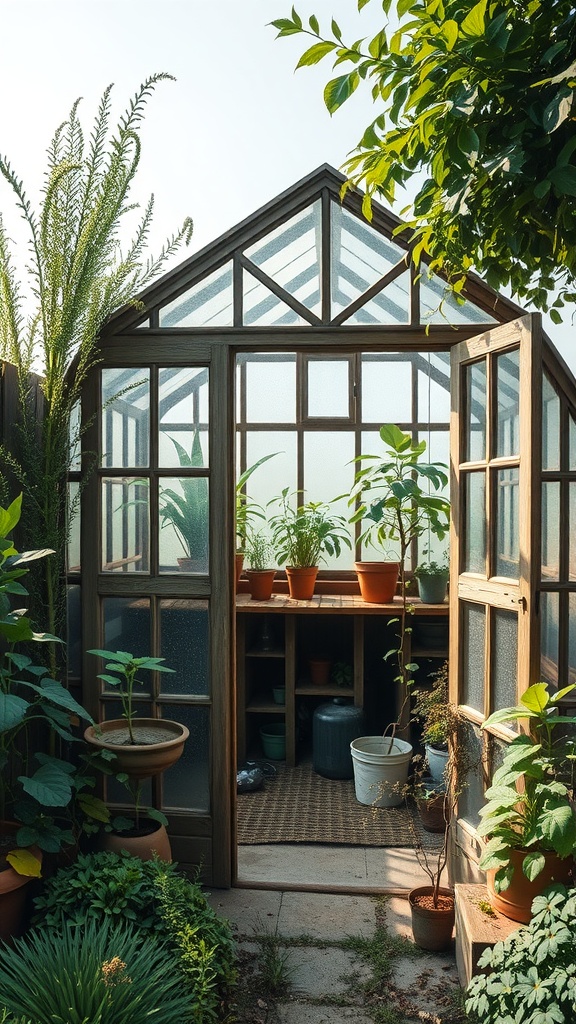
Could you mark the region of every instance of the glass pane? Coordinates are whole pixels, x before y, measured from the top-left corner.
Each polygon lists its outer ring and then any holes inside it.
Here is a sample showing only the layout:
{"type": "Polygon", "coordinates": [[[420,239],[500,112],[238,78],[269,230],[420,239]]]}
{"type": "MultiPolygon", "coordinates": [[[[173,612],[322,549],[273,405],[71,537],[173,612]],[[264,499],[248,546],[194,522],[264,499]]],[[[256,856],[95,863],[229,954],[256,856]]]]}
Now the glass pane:
{"type": "Polygon", "coordinates": [[[518,578],[519,572],[519,511],[518,504],[519,472],[516,467],[497,471],[496,475],[497,487],[496,499],[497,503],[497,543],[495,575],[510,578],[518,578]]]}
{"type": "Polygon", "coordinates": [[[248,272],[244,269],[243,276],[243,325],[248,326],[284,326],[305,325],[309,323],[287,304],[279,298],[248,272]]]}
{"type": "Polygon", "coordinates": [[[351,366],[349,360],[314,360],[307,361],[308,381],[308,417],[350,418],[350,386],[351,366]]]}
{"type": "Polygon", "coordinates": [[[463,571],[479,573],[485,576],[486,570],[486,527],[485,504],[485,472],[473,472],[466,474],[464,482],[465,492],[465,509],[464,542],[463,548],[464,554],[463,571]]]}
{"type": "Polygon", "coordinates": [[[67,587],[67,668],[69,677],[79,678],[82,673],[82,643],[81,620],[81,586],[74,585],[67,587]]]}
{"type": "Polygon", "coordinates": [[[179,704],[162,706],[162,717],[177,721],[189,728],[190,734],[180,760],[163,774],[163,809],[185,809],[202,812],[208,812],[210,808],[209,752],[210,748],[210,716],[208,708],[197,708],[179,704]]]}
{"type": "Polygon", "coordinates": [[[386,286],[384,290],[378,293],[343,322],[347,325],[382,325],[405,324],[409,323],[409,311],[410,279],[408,273],[404,273],[386,286]]]}
{"type": "MultiPolygon", "coordinates": [[[[378,360],[363,354],[361,368],[362,422],[380,425],[384,423],[411,424],[412,418],[412,360],[378,360]]],[[[383,444],[380,440],[377,452],[381,452],[383,444]]]]}
{"type": "Polygon", "coordinates": [[[286,290],[317,315],[321,315],[320,269],[321,265],[321,204],[319,200],[285,222],[245,251],[245,255],[286,290]]]}
{"type": "Polygon", "coordinates": [[[232,263],[230,262],[204,278],[178,297],[160,309],[159,316],[160,327],[216,327],[233,326],[233,306],[232,263]]]}
{"type": "MultiPolygon", "coordinates": [[[[150,601],[144,598],[109,597],[103,600],[102,607],[104,636],[102,648],[113,651],[120,650],[130,652],[136,657],[150,656],[151,649],[150,601]]],[[[146,686],[139,688],[139,692],[151,692],[151,674],[145,671],[141,676],[146,686]]],[[[98,667],[98,672],[103,671],[102,667],[98,667]]]]}
{"type": "Polygon", "coordinates": [[[246,420],[253,423],[264,422],[275,423],[282,422],[293,424],[296,417],[296,357],[292,354],[270,355],[260,359],[251,359],[246,362],[246,420]]]}
{"type": "Polygon", "coordinates": [[[81,409],[80,402],[76,402],[73,406],[71,411],[69,432],[70,444],[70,460],[69,469],[72,473],[81,471],[81,459],[80,416],[81,409]]]}
{"type": "Polygon", "coordinates": [[[569,451],[570,449],[569,467],[571,471],[576,470],[576,422],[570,414],[569,419],[569,451]]]}
{"type": "MultiPolygon", "coordinates": [[[[516,613],[498,609],[493,609],[493,637],[492,654],[493,658],[492,673],[492,687],[490,711],[515,705],[517,701],[518,623],[518,617],[516,613]]],[[[516,727],[512,722],[512,728],[516,727]]]]}
{"type": "Polygon", "coordinates": [[[161,674],[159,678],[160,692],[164,694],[210,695],[209,664],[209,634],[208,601],[175,599],[160,601],[161,654],[166,660],[166,666],[175,670],[175,674],[161,674]]]}
{"type": "Polygon", "coordinates": [[[450,357],[448,353],[431,353],[418,356],[418,418],[419,422],[448,423],[450,418],[450,357]]]}
{"type": "Polygon", "coordinates": [[[146,480],[123,478],[102,478],[102,571],[131,572],[149,572],[149,486],[146,480]]]}
{"type": "Polygon", "coordinates": [[[576,683],[576,594],[571,592],[568,596],[569,603],[568,607],[569,617],[569,639],[568,662],[568,674],[567,685],[576,683]]]}
{"type": "Polygon", "coordinates": [[[560,416],[560,400],[547,375],[543,374],[543,389],[542,396],[543,406],[542,411],[543,415],[542,422],[542,470],[555,470],[560,469],[560,426],[559,422],[560,416]]]}
{"type": "Polygon", "coordinates": [[[576,580],[576,482],[571,482],[568,484],[569,492],[569,513],[570,517],[569,532],[570,539],[569,544],[569,555],[568,578],[571,581],[576,580]]]}
{"type": "MultiPolygon", "coordinates": [[[[246,443],[246,466],[252,466],[267,454],[278,453],[251,476],[246,487],[249,500],[255,502],[264,508],[271,499],[279,495],[285,486],[295,491],[297,484],[297,434],[293,431],[273,431],[257,432],[247,432],[246,443]]],[[[253,525],[256,527],[264,525],[262,521],[255,520],[253,525]]]]}
{"type": "Polygon", "coordinates": [[[149,412],[150,406],[149,383],[149,371],[145,369],[103,369],[102,374],[102,465],[109,468],[145,467],[149,465],[149,412]]]}
{"type": "MultiPolygon", "coordinates": [[[[542,579],[559,579],[559,559],[560,555],[559,536],[560,512],[560,482],[542,482],[542,579]]],[[[576,493],[573,489],[574,485],[570,485],[570,497],[575,501],[575,505],[571,507],[571,523],[576,525],[576,519],[572,519],[572,513],[576,511],[576,493]]],[[[572,558],[574,547],[574,541],[571,536],[570,553],[572,558]]]]}
{"type": "Polygon", "coordinates": [[[495,457],[518,455],[520,443],[519,436],[519,349],[496,356],[497,418],[497,435],[495,457]]]}
{"type": "Polygon", "coordinates": [[[558,688],[558,653],[559,631],[559,594],[552,592],[540,592],[541,633],[541,665],[540,672],[542,680],[551,684],[554,688],[558,688]]]}
{"type": "Polygon", "coordinates": [[[486,424],[487,404],[486,381],[486,361],[479,362],[466,366],[464,372],[467,415],[467,427],[465,451],[464,457],[465,461],[484,461],[486,457],[486,424]]]}
{"type": "MultiPolygon", "coordinates": [[[[354,474],[354,466],[350,463],[354,456],[354,437],[352,433],[313,432],[305,435],[304,454],[304,469],[305,501],[330,501],[338,495],[348,493],[352,485],[354,474]]],[[[321,569],[352,569],[354,556],[350,549],[342,544],[342,552],[339,558],[327,556],[321,563],[321,569]]],[[[343,516],[347,521],[351,513],[345,497],[331,507],[335,515],[343,516]]],[[[348,528],[349,536],[353,539],[354,527],[350,524],[348,528]]]]}
{"type": "Polygon", "coordinates": [[[428,278],[424,273],[420,280],[420,319],[422,324],[482,324],[497,323],[496,319],[467,299],[459,300],[451,290],[447,288],[445,283],[436,277],[428,278]]]}
{"type": "Polygon", "coordinates": [[[462,604],[462,639],[463,661],[463,675],[461,687],[461,703],[484,715],[485,669],[485,642],[486,620],[485,607],[467,602],[462,604]]]}
{"type": "Polygon", "coordinates": [[[483,736],[479,727],[469,722],[465,722],[463,726],[463,743],[467,758],[472,767],[466,772],[466,784],[458,799],[458,817],[474,827],[478,826],[480,822],[479,811],[484,803],[484,791],[482,773],[482,762],[483,736]]]}
{"type": "MultiPolygon", "coordinates": [[[[427,447],[424,458],[428,461],[434,463],[444,464],[446,473],[449,477],[450,438],[448,430],[442,431],[433,430],[419,433],[418,440],[426,442],[427,447]]],[[[441,541],[429,529],[418,540],[418,561],[422,560],[426,551],[426,558],[440,563],[448,556],[449,540],[448,535],[441,541]]],[[[449,499],[450,493],[449,479],[446,487],[436,491],[430,488],[430,492],[437,496],[446,495],[449,499]]],[[[422,477],[420,486],[425,487],[422,477]]]]}
{"type": "Polygon", "coordinates": [[[209,483],[207,477],[189,477],[187,478],[165,478],[160,481],[159,494],[160,533],[159,540],[159,563],[161,572],[171,571],[178,567],[182,572],[193,573],[208,573],[209,493],[209,483]]]}
{"type": "Polygon", "coordinates": [[[67,565],[68,572],[79,572],[81,567],[80,546],[80,533],[81,515],[79,502],[80,488],[79,483],[70,481],[68,485],[68,507],[70,515],[70,532],[68,540],[67,565]]]}
{"type": "Polygon", "coordinates": [[[406,259],[406,251],[346,210],[339,203],[331,202],[331,278],[332,286],[331,319],[386,274],[395,266],[406,259]]]}
{"type": "Polygon", "coordinates": [[[179,467],[197,467],[208,466],[209,372],[207,367],[188,368],[160,368],[159,375],[158,417],[159,421],[159,466],[164,468],[179,467]]]}

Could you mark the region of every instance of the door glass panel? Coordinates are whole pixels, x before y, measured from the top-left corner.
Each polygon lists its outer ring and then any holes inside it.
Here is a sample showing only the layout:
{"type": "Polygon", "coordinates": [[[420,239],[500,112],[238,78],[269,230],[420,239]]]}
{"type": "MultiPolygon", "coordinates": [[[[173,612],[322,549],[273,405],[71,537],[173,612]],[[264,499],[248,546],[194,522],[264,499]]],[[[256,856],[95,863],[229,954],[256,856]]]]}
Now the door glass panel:
{"type": "Polygon", "coordinates": [[[82,642],[81,611],[82,589],[77,585],[67,586],[67,621],[66,625],[67,633],[67,669],[69,677],[78,679],[82,674],[82,642]]]}
{"type": "Polygon", "coordinates": [[[463,670],[461,703],[470,707],[484,715],[485,665],[485,641],[486,619],[485,606],[466,602],[462,606],[462,630],[463,670]]]}
{"type": "Polygon", "coordinates": [[[569,605],[568,609],[569,613],[569,641],[568,664],[568,677],[567,684],[571,684],[576,683],[576,594],[571,592],[568,596],[569,605]]]}
{"type": "Polygon", "coordinates": [[[519,374],[519,349],[496,356],[497,419],[497,431],[495,457],[505,457],[519,454],[519,391],[520,387],[519,374]]]}
{"type": "Polygon", "coordinates": [[[161,694],[210,695],[209,664],[209,634],[208,601],[198,600],[170,599],[160,601],[161,654],[166,660],[166,666],[175,670],[175,674],[160,674],[159,679],[161,694]]]}
{"type": "Polygon", "coordinates": [[[68,507],[70,516],[68,545],[67,554],[67,572],[79,572],[81,567],[80,560],[80,527],[81,517],[79,500],[80,494],[80,486],[78,482],[71,481],[68,485],[68,507]]]}
{"type": "Polygon", "coordinates": [[[467,365],[464,372],[467,416],[466,439],[464,454],[464,461],[484,461],[486,457],[486,424],[487,402],[486,377],[486,363],[484,359],[483,361],[467,365]]]}
{"type": "Polygon", "coordinates": [[[209,418],[208,404],[209,372],[207,367],[189,368],[162,368],[159,372],[159,462],[159,467],[168,468],[181,466],[188,467],[208,466],[208,435],[207,426],[209,418]]]}
{"type": "MultiPolygon", "coordinates": [[[[375,360],[363,355],[362,362],[362,423],[374,423],[379,426],[384,423],[411,424],[412,363],[407,360],[375,360]]],[[[380,441],[380,451],[383,446],[380,441]]]]}
{"type": "MultiPolygon", "coordinates": [[[[110,597],[103,600],[102,607],[104,630],[104,648],[108,650],[122,650],[130,652],[137,658],[151,655],[150,601],[144,598],[110,597]]],[[[150,692],[151,678],[150,672],[142,672],[142,678],[146,685],[138,692],[150,692]]],[[[97,671],[103,671],[102,667],[97,671]]]]}
{"type": "Polygon", "coordinates": [[[144,467],[149,465],[149,418],[150,412],[149,371],[145,369],[117,369],[102,369],[101,391],[102,419],[102,465],[108,468],[144,467]]]}
{"type": "Polygon", "coordinates": [[[485,507],[485,472],[473,472],[465,474],[465,493],[464,560],[463,571],[486,574],[486,530],[485,507]]]}
{"type": "Polygon", "coordinates": [[[576,580],[576,482],[571,482],[568,484],[569,490],[569,508],[570,520],[569,535],[570,539],[569,544],[569,558],[568,577],[570,581],[576,580]]]}
{"type": "Polygon", "coordinates": [[[179,761],[163,774],[163,806],[164,810],[177,809],[187,809],[205,813],[210,811],[209,759],[210,739],[210,712],[209,708],[178,704],[171,705],[167,704],[162,706],[162,717],[180,722],[189,729],[190,735],[185,745],[183,753],[179,761]]]}
{"type": "Polygon", "coordinates": [[[246,256],[286,290],[317,315],[321,316],[320,270],[322,259],[321,204],[319,200],[276,228],[245,251],[246,256]]]}
{"type": "MultiPolygon", "coordinates": [[[[559,579],[559,559],[560,555],[559,536],[560,510],[560,482],[542,482],[542,579],[559,579]]],[[[571,538],[571,559],[574,548],[571,538]]],[[[571,510],[571,520],[576,527],[576,519],[572,520],[572,508],[571,510]]],[[[576,500],[576,494],[570,493],[576,500]]]]}
{"type": "Polygon", "coordinates": [[[464,722],[462,726],[462,740],[466,759],[470,766],[466,773],[466,783],[458,799],[458,817],[468,823],[473,827],[477,827],[480,821],[479,811],[484,803],[484,793],[482,763],[483,735],[478,726],[470,722],[464,722]]]}
{"type": "Polygon", "coordinates": [[[160,327],[217,327],[233,325],[233,288],[232,263],[230,262],[204,278],[178,297],[160,309],[159,316],[160,327]]]}
{"type": "Polygon", "coordinates": [[[519,471],[517,467],[497,471],[496,475],[497,487],[497,533],[496,575],[511,578],[518,578],[519,572],[519,512],[518,503],[519,471]]]}
{"type": "Polygon", "coordinates": [[[350,419],[350,374],[351,368],[349,360],[308,360],[307,365],[308,403],[307,415],[312,418],[317,417],[343,418],[350,419]]]}
{"type": "Polygon", "coordinates": [[[149,571],[149,486],[147,480],[120,477],[106,478],[102,478],[102,570],[106,572],[121,572],[140,573],[149,571]]]}
{"type": "Polygon", "coordinates": [[[205,477],[189,477],[187,478],[165,478],[160,481],[159,494],[160,533],[159,540],[159,563],[161,572],[172,571],[178,567],[182,572],[195,573],[208,573],[209,480],[205,477]]]}
{"type": "Polygon", "coordinates": [[[547,375],[543,375],[542,409],[542,470],[555,470],[560,469],[560,401],[547,375]]]}
{"type": "Polygon", "coordinates": [[[541,666],[540,671],[542,679],[557,688],[558,685],[559,599],[559,594],[552,592],[541,592],[540,597],[541,631],[541,666]]]}
{"type": "Polygon", "coordinates": [[[569,467],[571,471],[576,471],[576,422],[570,414],[569,419],[569,467]]]}
{"type": "Polygon", "coordinates": [[[293,423],[296,417],[296,359],[294,354],[284,354],[276,356],[267,356],[265,360],[250,359],[246,364],[246,420],[251,423],[267,422],[274,423],[282,422],[293,423]]]}
{"type": "MultiPolygon", "coordinates": [[[[494,608],[493,613],[493,641],[492,650],[493,654],[491,699],[492,703],[490,711],[505,707],[513,706],[517,703],[518,619],[517,613],[494,608]]],[[[516,727],[512,722],[512,729],[516,727]]]]}

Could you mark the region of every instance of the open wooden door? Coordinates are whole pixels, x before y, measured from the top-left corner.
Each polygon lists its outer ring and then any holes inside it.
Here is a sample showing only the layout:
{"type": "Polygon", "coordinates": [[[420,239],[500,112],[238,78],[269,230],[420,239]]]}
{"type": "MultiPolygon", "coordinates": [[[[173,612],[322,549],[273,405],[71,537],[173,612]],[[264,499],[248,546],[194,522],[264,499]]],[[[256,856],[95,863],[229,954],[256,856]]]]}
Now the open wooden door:
{"type": "Polygon", "coordinates": [[[523,691],[540,677],[540,624],[537,598],[540,579],[540,546],[542,366],[540,317],[526,316],[453,347],[451,355],[451,423],[452,507],[450,628],[450,698],[460,706],[467,721],[466,740],[474,765],[459,803],[456,842],[464,854],[461,878],[474,878],[479,846],[475,831],[486,785],[510,729],[495,729],[489,737],[479,726],[494,709],[515,704],[523,691]]]}

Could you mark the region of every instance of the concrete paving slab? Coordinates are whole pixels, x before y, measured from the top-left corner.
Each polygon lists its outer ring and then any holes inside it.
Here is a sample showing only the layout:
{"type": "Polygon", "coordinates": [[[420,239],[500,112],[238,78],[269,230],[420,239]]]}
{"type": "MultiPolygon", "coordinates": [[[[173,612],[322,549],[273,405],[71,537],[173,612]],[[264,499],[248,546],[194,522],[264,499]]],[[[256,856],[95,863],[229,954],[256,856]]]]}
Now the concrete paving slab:
{"type": "Polygon", "coordinates": [[[264,934],[275,934],[283,894],[278,891],[262,890],[230,889],[228,890],[208,890],[206,894],[210,904],[219,915],[237,927],[238,931],[241,935],[264,934]]]}
{"type": "Polygon", "coordinates": [[[371,847],[365,848],[367,873],[370,885],[395,890],[410,890],[415,887],[426,883],[428,878],[420,866],[412,849],[383,849],[371,847]]]}
{"type": "Polygon", "coordinates": [[[316,939],[325,939],[339,941],[351,935],[361,935],[368,938],[374,934],[376,925],[374,900],[369,897],[349,895],[314,893],[284,892],[278,920],[278,931],[280,935],[290,937],[306,935],[316,939]]]}
{"type": "Polygon", "coordinates": [[[311,947],[292,947],[289,954],[288,965],[291,994],[297,998],[319,999],[325,996],[338,996],[346,993],[353,1002],[361,1001],[360,985],[371,977],[371,971],[366,962],[350,951],[332,947],[327,948],[311,947]],[[359,994],[357,999],[349,987],[352,979],[355,979],[354,987],[359,994]]]}
{"type": "Polygon", "coordinates": [[[449,1007],[460,987],[459,983],[454,951],[450,950],[444,953],[423,953],[417,960],[410,957],[398,959],[394,965],[392,980],[394,987],[402,992],[403,996],[417,1010],[430,1012],[433,1007],[435,1014],[440,1014],[443,1008],[449,1007]]]}
{"type": "Polygon", "coordinates": [[[271,881],[279,885],[336,885],[357,888],[367,885],[366,848],[317,844],[271,844],[260,846],[238,846],[238,878],[244,885],[256,881],[271,881]]]}
{"type": "Polygon", "coordinates": [[[347,1021],[352,1021],[356,1024],[373,1024],[373,1018],[356,1007],[328,1007],[299,1002],[295,1003],[280,1003],[277,1008],[279,1024],[342,1024],[347,1021]]]}
{"type": "Polygon", "coordinates": [[[380,913],[383,919],[384,926],[389,935],[396,937],[404,937],[412,940],[411,912],[408,900],[402,897],[389,896],[383,899],[381,905],[380,913]]]}

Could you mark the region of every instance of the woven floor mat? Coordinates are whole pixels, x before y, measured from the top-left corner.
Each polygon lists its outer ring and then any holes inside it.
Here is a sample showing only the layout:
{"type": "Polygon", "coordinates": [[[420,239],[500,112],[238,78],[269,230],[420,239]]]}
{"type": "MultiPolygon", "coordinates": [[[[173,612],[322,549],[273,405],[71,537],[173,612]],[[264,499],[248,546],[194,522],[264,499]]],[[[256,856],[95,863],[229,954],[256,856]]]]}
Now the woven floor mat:
{"type": "Polygon", "coordinates": [[[442,837],[425,832],[413,811],[403,806],[398,808],[376,808],[360,804],[356,799],[353,780],[329,780],[314,772],[310,764],[300,764],[291,769],[278,762],[275,776],[266,777],[263,790],[237,795],[238,844],[245,845],[280,843],[315,843],[385,847],[414,847],[416,834],[419,841],[428,848],[438,848],[442,837]]]}

